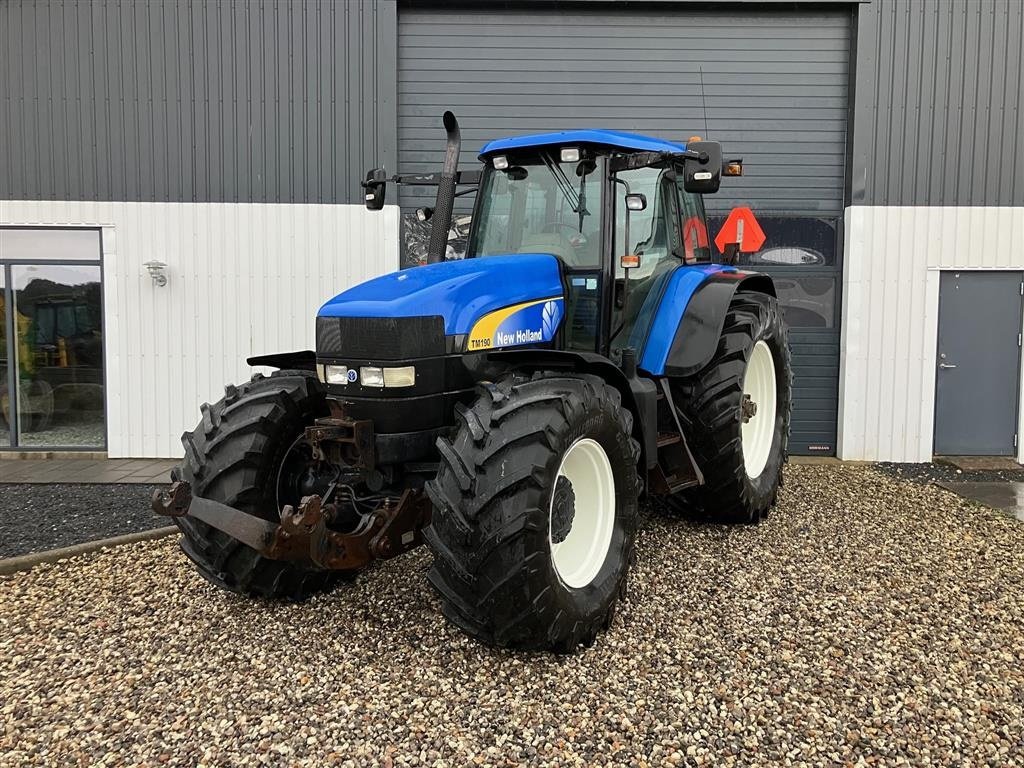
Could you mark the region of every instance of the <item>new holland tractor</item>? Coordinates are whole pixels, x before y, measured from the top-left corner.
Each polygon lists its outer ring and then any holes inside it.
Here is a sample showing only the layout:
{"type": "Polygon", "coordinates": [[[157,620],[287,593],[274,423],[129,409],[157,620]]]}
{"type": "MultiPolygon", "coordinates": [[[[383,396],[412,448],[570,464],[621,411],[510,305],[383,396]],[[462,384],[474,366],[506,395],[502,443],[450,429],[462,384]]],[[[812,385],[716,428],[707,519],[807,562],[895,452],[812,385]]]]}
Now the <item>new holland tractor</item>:
{"type": "Polygon", "coordinates": [[[178,524],[182,548],[205,579],[225,589],[268,598],[303,599],[379,559],[392,558],[426,541],[434,557],[428,576],[448,620],[487,644],[568,652],[590,643],[611,620],[634,557],[641,502],[650,501],[716,521],[757,523],[775,502],[787,455],[792,373],[786,331],[770,277],[732,267],[743,242],[728,245],[722,264],[712,260],[701,194],[716,192],[722,176],[742,174],[741,160],[724,160],[719,143],[693,140],[685,144],[614,131],[578,130],[493,140],[482,147],[478,169],[459,171],[460,133],[451,112],[443,115],[448,141],[443,170],[430,176],[392,176],[377,168],[363,182],[367,209],[383,208],[387,183],[437,185],[436,204],[416,214],[433,222],[427,264],[371,279],[328,300],[316,316],[316,350],[251,357],[248,364],[279,369],[227,388],[221,401],[201,406],[202,421],[182,438],[185,454],[168,490],[155,493],[152,507],[178,524]],[[476,190],[465,259],[445,260],[455,198],[476,190]]]}

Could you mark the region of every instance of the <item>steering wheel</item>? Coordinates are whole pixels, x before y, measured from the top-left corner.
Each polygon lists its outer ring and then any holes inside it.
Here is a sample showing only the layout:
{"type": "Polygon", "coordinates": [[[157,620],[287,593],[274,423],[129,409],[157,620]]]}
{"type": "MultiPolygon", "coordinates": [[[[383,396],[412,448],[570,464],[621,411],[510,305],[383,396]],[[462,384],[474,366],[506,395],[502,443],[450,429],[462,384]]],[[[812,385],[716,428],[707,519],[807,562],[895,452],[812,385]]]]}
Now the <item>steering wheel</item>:
{"type": "Polygon", "coordinates": [[[541,228],[540,232],[553,232],[560,228],[571,230],[573,232],[579,234],[578,229],[575,225],[559,221],[550,220],[544,223],[541,228]]]}
{"type": "Polygon", "coordinates": [[[555,234],[559,228],[570,230],[571,235],[567,238],[574,248],[578,249],[586,246],[588,242],[587,236],[580,231],[576,225],[564,222],[551,220],[543,224],[541,228],[542,233],[550,232],[555,234]]]}

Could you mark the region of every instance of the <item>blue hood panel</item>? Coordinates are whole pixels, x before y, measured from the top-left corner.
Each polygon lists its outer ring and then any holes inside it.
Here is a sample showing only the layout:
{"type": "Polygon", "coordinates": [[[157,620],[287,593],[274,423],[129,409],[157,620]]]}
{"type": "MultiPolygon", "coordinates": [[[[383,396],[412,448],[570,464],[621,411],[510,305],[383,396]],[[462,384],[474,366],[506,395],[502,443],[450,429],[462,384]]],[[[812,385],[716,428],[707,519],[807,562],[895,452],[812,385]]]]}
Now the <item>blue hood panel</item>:
{"type": "Polygon", "coordinates": [[[558,260],[550,254],[513,254],[443,262],[406,269],[375,278],[349,289],[326,302],[317,314],[322,317],[408,317],[443,316],[447,335],[468,334],[478,318],[489,312],[523,302],[561,296],[563,292],[558,260]]]}

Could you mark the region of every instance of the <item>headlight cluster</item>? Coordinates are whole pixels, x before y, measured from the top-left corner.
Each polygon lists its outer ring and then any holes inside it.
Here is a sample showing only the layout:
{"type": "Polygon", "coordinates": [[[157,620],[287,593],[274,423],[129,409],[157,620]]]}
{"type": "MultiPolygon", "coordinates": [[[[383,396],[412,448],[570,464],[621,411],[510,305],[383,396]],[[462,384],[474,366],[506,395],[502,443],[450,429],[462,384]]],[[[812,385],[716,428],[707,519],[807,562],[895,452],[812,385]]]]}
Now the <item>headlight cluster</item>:
{"type": "Polygon", "coordinates": [[[415,385],[415,366],[393,367],[363,366],[356,369],[341,365],[317,364],[318,377],[322,383],[334,385],[346,385],[358,382],[365,387],[383,387],[392,388],[411,387],[415,385]]]}

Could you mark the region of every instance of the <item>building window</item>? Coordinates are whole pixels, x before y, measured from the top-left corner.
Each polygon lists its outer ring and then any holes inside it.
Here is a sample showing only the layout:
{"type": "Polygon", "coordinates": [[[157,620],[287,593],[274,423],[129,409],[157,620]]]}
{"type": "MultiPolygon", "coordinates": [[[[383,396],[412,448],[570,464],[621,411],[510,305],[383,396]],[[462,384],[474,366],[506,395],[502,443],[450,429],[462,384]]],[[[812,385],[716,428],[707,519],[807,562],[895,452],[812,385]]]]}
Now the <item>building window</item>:
{"type": "Polygon", "coordinates": [[[102,293],[101,236],[98,229],[58,229],[0,228],[0,448],[59,449],[103,449],[106,443],[102,293]]]}

